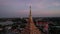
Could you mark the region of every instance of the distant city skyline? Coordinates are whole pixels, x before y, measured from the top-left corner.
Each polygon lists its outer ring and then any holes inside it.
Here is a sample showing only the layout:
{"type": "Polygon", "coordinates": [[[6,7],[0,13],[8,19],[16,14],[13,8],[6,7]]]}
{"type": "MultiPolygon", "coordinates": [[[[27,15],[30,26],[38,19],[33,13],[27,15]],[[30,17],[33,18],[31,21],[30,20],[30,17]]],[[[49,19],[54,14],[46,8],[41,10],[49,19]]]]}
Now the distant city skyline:
{"type": "Polygon", "coordinates": [[[10,18],[8,17],[28,17],[29,13],[29,7],[31,4],[32,8],[32,16],[35,17],[60,17],[60,0],[0,0],[0,18],[4,17],[8,18],[6,17],[10,18]]]}

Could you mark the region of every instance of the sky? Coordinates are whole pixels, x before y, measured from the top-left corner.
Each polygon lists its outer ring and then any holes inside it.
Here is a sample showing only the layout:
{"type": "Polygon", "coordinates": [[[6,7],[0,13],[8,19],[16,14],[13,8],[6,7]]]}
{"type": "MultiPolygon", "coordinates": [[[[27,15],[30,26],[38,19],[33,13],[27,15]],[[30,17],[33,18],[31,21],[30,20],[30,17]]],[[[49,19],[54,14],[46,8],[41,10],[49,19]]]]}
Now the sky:
{"type": "Polygon", "coordinates": [[[4,18],[7,17],[5,18],[9,17],[7,18],[12,17],[28,17],[29,13],[29,8],[30,4],[32,8],[31,7],[32,12],[32,16],[35,17],[60,17],[60,0],[0,0],[0,18],[2,18],[2,17],[4,18]]]}

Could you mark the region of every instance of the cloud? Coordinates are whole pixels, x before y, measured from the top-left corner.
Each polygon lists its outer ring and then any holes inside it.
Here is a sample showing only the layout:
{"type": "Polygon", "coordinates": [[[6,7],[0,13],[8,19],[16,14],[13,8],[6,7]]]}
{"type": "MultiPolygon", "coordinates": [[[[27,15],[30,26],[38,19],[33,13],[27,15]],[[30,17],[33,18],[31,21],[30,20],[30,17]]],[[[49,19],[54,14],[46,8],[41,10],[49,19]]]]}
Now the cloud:
{"type": "Polygon", "coordinates": [[[57,6],[57,7],[60,6],[60,3],[56,2],[52,3],[52,5],[57,6]]]}
{"type": "Polygon", "coordinates": [[[53,14],[56,15],[56,14],[60,13],[59,11],[60,11],[59,5],[60,6],[60,0],[0,0],[0,17],[5,15],[6,16],[12,15],[10,16],[11,17],[11,16],[16,16],[17,17],[17,16],[25,16],[27,12],[28,13],[29,12],[29,7],[30,5],[32,6],[32,10],[34,15],[38,14],[37,15],[43,15],[43,16],[46,15],[47,16],[47,13],[48,15],[53,15],[53,14]],[[57,8],[55,9],[55,8],[57,8]],[[59,9],[57,10],[57,9],[59,9]],[[58,11],[56,12],[56,11],[58,11]],[[4,12],[6,12],[4,13],[4,12]],[[52,10],[51,10],[52,9],[52,10]]]}
{"type": "MultiPolygon", "coordinates": [[[[40,0],[36,1],[37,0],[33,1],[35,2],[29,3],[32,4],[32,6],[37,8],[40,9],[47,9],[45,8],[56,6],[56,7],[60,6],[60,2],[53,0],[44,0],[38,1],[40,0]]],[[[28,7],[29,5],[28,3],[28,7]]]]}

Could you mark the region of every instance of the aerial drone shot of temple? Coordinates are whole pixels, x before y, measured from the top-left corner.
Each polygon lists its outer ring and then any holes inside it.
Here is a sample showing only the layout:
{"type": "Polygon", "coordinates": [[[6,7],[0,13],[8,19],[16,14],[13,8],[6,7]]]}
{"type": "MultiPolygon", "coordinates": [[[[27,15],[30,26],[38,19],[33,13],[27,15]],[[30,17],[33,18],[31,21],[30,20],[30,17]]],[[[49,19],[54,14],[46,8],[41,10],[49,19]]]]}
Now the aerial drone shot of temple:
{"type": "Polygon", "coordinates": [[[21,33],[22,34],[41,34],[41,32],[35,25],[32,18],[31,7],[30,5],[30,12],[28,22],[26,26],[21,33]]]}

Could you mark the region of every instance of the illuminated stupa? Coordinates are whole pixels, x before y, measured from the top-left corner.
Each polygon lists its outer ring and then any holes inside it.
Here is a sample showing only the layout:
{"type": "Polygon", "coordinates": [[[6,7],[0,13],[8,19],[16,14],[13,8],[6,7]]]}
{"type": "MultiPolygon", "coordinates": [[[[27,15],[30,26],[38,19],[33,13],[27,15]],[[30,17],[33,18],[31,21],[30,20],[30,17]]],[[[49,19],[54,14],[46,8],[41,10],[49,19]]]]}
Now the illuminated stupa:
{"type": "Polygon", "coordinates": [[[31,5],[30,7],[30,12],[28,22],[26,26],[21,33],[22,34],[41,34],[41,30],[40,32],[39,30],[35,25],[32,18],[31,9],[31,5]]]}

